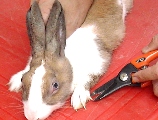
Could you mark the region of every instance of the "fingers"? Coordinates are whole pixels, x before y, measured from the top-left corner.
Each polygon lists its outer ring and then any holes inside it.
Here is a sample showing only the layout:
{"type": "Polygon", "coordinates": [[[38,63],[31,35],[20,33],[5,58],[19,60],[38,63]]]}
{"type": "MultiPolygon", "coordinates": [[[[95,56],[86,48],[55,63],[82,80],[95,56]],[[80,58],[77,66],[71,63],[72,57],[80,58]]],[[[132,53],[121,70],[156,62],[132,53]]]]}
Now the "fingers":
{"type": "MultiPolygon", "coordinates": [[[[90,7],[93,2],[93,0],[60,0],[58,1],[62,4],[64,11],[66,23],[66,32],[67,30],[66,34],[68,34],[65,36],[69,37],[77,28],[79,28],[84,21],[86,17],[88,11],[90,7]]],[[[31,5],[34,1],[38,1],[40,9],[41,9],[42,16],[44,20],[45,24],[46,24],[47,21],[50,13],[50,9],[51,9],[53,4],[55,0],[31,0],[31,5]]]]}
{"type": "MultiPolygon", "coordinates": [[[[156,97],[157,96],[158,98],[158,61],[156,64],[144,70],[139,71],[133,74],[132,77],[132,81],[135,82],[143,82],[147,81],[152,80],[153,86],[153,91],[156,97]]],[[[150,52],[150,51],[158,49],[158,35],[157,35],[153,37],[151,41],[147,46],[142,49],[142,52],[145,53],[150,52]]]]}
{"type": "Polygon", "coordinates": [[[146,69],[142,70],[139,71],[133,74],[132,77],[133,80],[131,81],[136,82],[143,82],[151,80],[158,80],[158,63],[156,63],[156,64],[146,69]]]}
{"type": "Polygon", "coordinates": [[[39,5],[42,15],[45,25],[47,21],[50,13],[50,11],[55,0],[32,0],[30,1],[30,5],[32,5],[34,1],[37,1],[39,5]]]}
{"type": "Polygon", "coordinates": [[[154,80],[153,82],[152,80],[153,86],[153,91],[156,97],[157,96],[158,98],[158,80],[154,80]]]}
{"type": "Polygon", "coordinates": [[[33,1],[37,1],[37,2],[40,0],[30,0],[30,6],[35,2],[33,1]]]}
{"type": "Polygon", "coordinates": [[[65,36],[69,37],[75,30],[81,26],[85,19],[87,15],[87,13],[90,7],[93,2],[93,0],[59,0],[63,7],[65,15],[66,25],[66,33],[67,35],[65,36]]]}
{"type": "Polygon", "coordinates": [[[50,11],[55,0],[39,0],[39,6],[41,10],[42,16],[45,23],[45,25],[47,21],[50,13],[50,11]]]}
{"type": "Polygon", "coordinates": [[[149,46],[144,47],[142,51],[144,53],[146,53],[150,51],[158,49],[158,35],[157,35],[153,37],[151,41],[148,45],[149,46]]]}

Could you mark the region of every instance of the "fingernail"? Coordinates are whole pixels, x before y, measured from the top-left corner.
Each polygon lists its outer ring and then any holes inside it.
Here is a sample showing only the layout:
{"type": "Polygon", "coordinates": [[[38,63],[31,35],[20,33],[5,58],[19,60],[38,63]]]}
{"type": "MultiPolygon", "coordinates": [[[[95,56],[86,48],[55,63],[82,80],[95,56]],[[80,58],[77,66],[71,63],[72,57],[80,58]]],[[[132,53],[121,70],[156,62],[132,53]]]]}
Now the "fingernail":
{"type": "Polygon", "coordinates": [[[142,51],[143,53],[147,53],[149,48],[148,46],[147,46],[143,48],[142,51]]]}

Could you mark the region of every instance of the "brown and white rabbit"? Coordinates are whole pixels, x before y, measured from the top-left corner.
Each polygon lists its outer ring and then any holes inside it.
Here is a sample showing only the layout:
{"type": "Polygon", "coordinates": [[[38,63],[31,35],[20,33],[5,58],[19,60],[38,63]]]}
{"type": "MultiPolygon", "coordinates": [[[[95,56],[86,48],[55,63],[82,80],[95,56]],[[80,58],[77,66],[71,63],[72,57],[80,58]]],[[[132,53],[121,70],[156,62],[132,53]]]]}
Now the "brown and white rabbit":
{"type": "Polygon", "coordinates": [[[71,103],[74,109],[78,109],[85,106],[86,102],[91,99],[89,90],[99,79],[99,77],[105,73],[110,63],[111,58],[113,50],[119,45],[123,38],[125,34],[125,27],[124,23],[126,14],[129,11],[133,4],[133,0],[95,0],[87,15],[86,19],[81,28],[79,28],[66,40],[65,25],[64,16],[62,8],[59,2],[56,0],[52,7],[48,21],[46,25],[44,24],[40,10],[37,2],[33,3],[27,15],[27,22],[28,30],[31,42],[32,51],[32,55],[25,69],[12,76],[9,83],[10,86],[9,91],[19,91],[22,87],[22,98],[24,106],[24,113],[27,119],[31,120],[44,119],[48,117],[53,111],[61,107],[69,96],[72,94],[71,103]],[[65,40],[67,45],[65,47],[65,40]]]}

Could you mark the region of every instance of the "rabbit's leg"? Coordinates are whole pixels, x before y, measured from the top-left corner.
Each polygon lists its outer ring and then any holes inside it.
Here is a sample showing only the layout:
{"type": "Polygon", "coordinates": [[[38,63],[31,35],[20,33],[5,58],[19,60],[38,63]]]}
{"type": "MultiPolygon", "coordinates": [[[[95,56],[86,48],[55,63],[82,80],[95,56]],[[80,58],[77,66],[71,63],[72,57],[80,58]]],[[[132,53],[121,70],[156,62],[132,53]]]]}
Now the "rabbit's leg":
{"type": "MultiPolygon", "coordinates": [[[[89,85],[85,82],[87,81],[81,83],[75,84],[74,85],[74,91],[71,98],[71,104],[75,110],[79,109],[84,107],[85,109],[86,103],[87,101],[91,99],[90,94],[89,88],[86,88],[86,85],[89,85]]],[[[85,79],[89,80],[89,76],[85,76],[85,79]]]]}
{"type": "Polygon", "coordinates": [[[13,75],[10,79],[9,84],[8,82],[9,88],[9,90],[12,91],[17,92],[21,89],[22,85],[21,79],[24,73],[27,73],[25,72],[29,71],[30,67],[31,56],[24,70],[21,71],[13,75]]]}
{"type": "MultiPolygon", "coordinates": [[[[97,37],[93,31],[93,26],[89,26],[89,27],[80,28],[73,33],[73,35],[68,38],[65,50],[65,54],[66,56],[69,60],[73,70],[73,76],[72,89],[73,93],[71,99],[71,103],[75,110],[83,107],[85,107],[86,102],[90,99],[90,93],[89,91],[91,82],[91,77],[92,73],[94,75],[102,74],[102,67],[105,62],[106,64],[106,60],[102,58],[101,54],[100,56],[100,51],[98,50],[98,46],[96,42],[97,37]]],[[[108,62],[110,60],[107,60],[107,64],[108,62]]]]}

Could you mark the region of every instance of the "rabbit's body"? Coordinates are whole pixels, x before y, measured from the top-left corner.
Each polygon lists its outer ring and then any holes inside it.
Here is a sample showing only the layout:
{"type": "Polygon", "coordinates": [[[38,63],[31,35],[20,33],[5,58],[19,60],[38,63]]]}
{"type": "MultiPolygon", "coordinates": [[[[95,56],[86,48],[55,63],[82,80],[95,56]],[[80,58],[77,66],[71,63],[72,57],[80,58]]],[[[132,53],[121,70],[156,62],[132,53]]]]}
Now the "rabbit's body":
{"type": "Polygon", "coordinates": [[[66,44],[65,53],[66,57],[68,58],[73,69],[73,82],[72,86],[73,94],[71,98],[71,103],[74,108],[77,109],[81,107],[85,107],[85,105],[86,101],[90,99],[90,95],[89,91],[90,87],[96,83],[101,75],[106,72],[107,69],[110,63],[112,52],[120,43],[122,40],[125,34],[125,27],[124,23],[126,14],[128,11],[132,6],[132,0],[98,0],[94,0],[94,2],[87,16],[85,21],[81,27],[81,28],[77,29],[67,40],[66,44]]]}
{"type": "Polygon", "coordinates": [[[72,94],[71,103],[74,109],[78,109],[85,106],[87,100],[91,99],[89,90],[99,79],[99,77],[105,73],[110,63],[111,58],[113,50],[119,45],[123,38],[125,33],[125,28],[124,21],[126,14],[132,6],[133,0],[95,0],[92,6],[89,11],[85,21],[82,26],[75,31],[70,37],[66,40],[65,26],[65,23],[62,9],[60,3],[56,0],[52,8],[50,16],[46,25],[44,25],[37,1],[33,4],[27,15],[27,20],[28,30],[31,42],[32,52],[32,56],[29,61],[28,64],[24,70],[14,75],[11,79],[9,83],[11,91],[19,91],[22,86],[22,95],[24,107],[24,112],[26,117],[30,120],[44,119],[50,115],[53,111],[61,107],[69,96],[72,94]],[[65,48],[65,39],[67,44],[65,48]]]}

